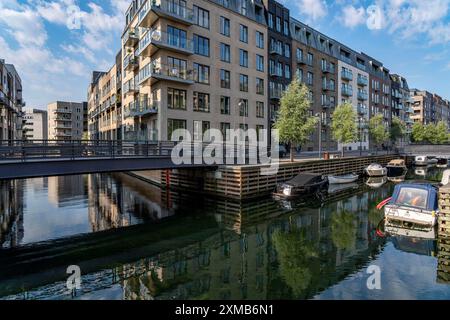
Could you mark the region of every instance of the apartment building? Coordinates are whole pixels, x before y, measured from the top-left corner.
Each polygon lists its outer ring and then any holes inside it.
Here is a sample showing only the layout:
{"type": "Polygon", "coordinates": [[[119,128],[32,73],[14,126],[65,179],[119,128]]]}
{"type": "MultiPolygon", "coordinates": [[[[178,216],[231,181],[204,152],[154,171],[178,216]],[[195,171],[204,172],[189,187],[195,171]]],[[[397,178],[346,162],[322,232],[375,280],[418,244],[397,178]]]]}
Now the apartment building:
{"type": "Polygon", "coordinates": [[[22,139],[22,109],[25,105],[22,95],[22,81],[13,64],[7,64],[4,59],[0,59],[0,141],[5,140],[18,140],[22,139]]]}
{"type": "Polygon", "coordinates": [[[126,14],[126,27],[122,37],[123,73],[123,123],[125,139],[158,140],[170,140],[173,131],[179,128],[188,129],[194,139],[202,139],[203,133],[210,128],[220,129],[225,133],[227,129],[248,128],[259,129],[266,128],[268,123],[267,100],[267,50],[266,43],[268,38],[264,15],[264,6],[259,0],[255,1],[244,0],[239,2],[198,0],[189,1],[179,0],[142,1],[134,0],[126,14]]]}
{"type": "Polygon", "coordinates": [[[317,31],[302,23],[292,18],[290,21],[291,34],[293,39],[292,44],[292,69],[299,80],[307,85],[310,91],[311,107],[311,115],[318,115],[321,119],[321,123],[312,135],[310,141],[302,148],[306,151],[317,151],[319,148],[319,139],[321,139],[320,145],[323,150],[334,150],[338,147],[332,136],[330,128],[331,120],[331,116],[337,104],[337,94],[338,88],[337,83],[338,61],[333,52],[333,45],[330,39],[317,31]]]}
{"type": "Polygon", "coordinates": [[[269,93],[268,97],[269,111],[269,125],[271,128],[276,119],[280,104],[281,94],[291,82],[292,78],[292,41],[290,29],[290,16],[289,9],[285,8],[282,4],[272,0],[263,0],[267,19],[268,37],[268,44],[267,49],[269,61],[268,69],[269,93]]]}
{"type": "Polygon", "coordinates": [[[423,91],[416,89],[411,89],[411,96],[414,101],[413,107],[414,113],[411,118],[414,122],[418,122],[422,124],[426,124],[433,123],[432,118],[433,94],[427,91],[423,91]]]}
{"type": "Polygon", "coordinates": [[[47,111],[38,109],[26,109],[23,118],[24,119],[23,126],[23,138],[27,140],[48,140],[48,116],[47,111]]]}
{"type": "Polygon", "coordinates": [[[409,136],[412,131],[412,126],[414,122],[410,117],[415,113],[412,107],[413,101],[410,96],[409,87],[406,79],[402,76],[395,74],[390,75],[391,81],[391,117],[397,117],[405,123],[407,136],[406,139],[402,139],[397,142],[401,145],[409,141],[409,136]]]}
{"type": "Polygon", "coordinates": [[[58,102],[51,103],[47,106],[48,118],[48,140],[80,140],[88,137],[83,136],[87,129],[85,120],[87,117],[87,102],[82,103],[57,101],[58,102]]]}
{"type": "Polygon", "coordinates": [[[116,62],[108,72],[93,71],[91,83],[88,89],[88,131],[89,139],[94,140],[122,140],[122,97],[121,92],[122,88],[121,75],[121,51],[117,56],[116,62]]]}

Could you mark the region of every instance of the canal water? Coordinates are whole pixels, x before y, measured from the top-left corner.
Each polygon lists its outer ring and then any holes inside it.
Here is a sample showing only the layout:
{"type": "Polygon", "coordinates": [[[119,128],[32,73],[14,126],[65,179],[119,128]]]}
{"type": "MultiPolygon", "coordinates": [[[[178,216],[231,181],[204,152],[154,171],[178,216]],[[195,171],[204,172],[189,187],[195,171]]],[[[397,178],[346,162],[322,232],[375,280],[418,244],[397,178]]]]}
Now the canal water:
{"type": "MultiPolygon", "coordinates": [[[[331,189],[320,199],[311,199],[294,202],[279,202],[268,199],[245,203],[208,199],[181,192],[164,191],[125,174],[97,174],[9,181],[0,181],[0,299],[259,299],[450,299],[450,269],[441,267],[450,264],[439,253],[438,239],[418,233],[381,235],[376,230],[383,218],[383,212],[376,209],[375,205],[391,195],[394,185],[392,181],[362,180],[355,184],[331,189]],[[68,265],[80,266],[82,275],[80,289],[67,290],[68,265]],[[379,285],[373,286],[374,273],[379,276],[379,285]]],[[[439,181],[443,170],[435,168],[416,169],[411,168],[406,179],[439,181]]]]}

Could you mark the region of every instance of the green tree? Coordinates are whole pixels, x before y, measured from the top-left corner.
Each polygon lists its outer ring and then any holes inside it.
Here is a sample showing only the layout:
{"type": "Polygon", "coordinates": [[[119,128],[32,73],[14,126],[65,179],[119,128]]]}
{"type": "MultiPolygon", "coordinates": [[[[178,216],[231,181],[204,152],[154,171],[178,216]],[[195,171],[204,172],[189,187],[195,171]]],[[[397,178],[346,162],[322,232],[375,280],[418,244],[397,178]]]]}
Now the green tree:
{"type": "Polygon", "coordinates": [[[425,132],[425,128],[422,123],[418,122],[415,122],[412,127],[412,132],[411,137],[413,142],[421,142],[425,141],[426,137],[425,132]]]}
{"type": "MultiPolygon", "coordinates": [[[[357,115],[351,104],[346,103],[337,107],[334,112],[333,115],[331,126],[333,137],[336,141],[342,144],[346,144],[351,143],[357,140],[357,130],[356,119],[357,115]]],[[[344,149],[342,146],[342,156],[344,156],[344,149]]]]}
{"type": "Polygon", "coordinates": [[[390,135],[389,131],[385,128],[383,120],[383,115],[381,114],[377,114],[370,119],[369,124],[369,132],[371,137],[375,143],[377,147],[381,144],[389,140],[390,135]]]}
{"type": "Polygon", "coordinates": [[[332,217],[331,226],[331,237],[334,245],[339,249],[343,250],[347,249],[352,249],[355,247],[357,230],[355,218],[354,214],[348,211],[344,211],[340,212],[336,212],[332,217]]]}
{"type": "Polygon", "coordinates": [[[435,125],[430,123],[424,126],[424,140],[422,141],[427,142],[433,144],[435,144],[437,140],[435,135],[436,133],[436,129],[435,125]]]}
{"type": "Polygon", "coordinates": [[[311,104],[309,97],[309,89],[295,77],[282,96],[280,108],[277,120],[274,127],[278,130],[280,142],[289,143],[291,147],[290,154],[290,159],[292,163],[294,160],[294,151],[296,146],[303,144],[308,141],[315,128],[318,121],[318,117],[312,117],[309,112],[311,104]]]}
{"type": "Polygon", "coordinates": [[[443,121],[439,121],[437,125],[436,125],[434,129],[433,140],[432,138],[433,143],[438,144],[444,144],[448,142],[448,129],[447,124],[443,121]]]}
{"type": "Polygon", "coordinates": [[[397,140],[401,139],[405,136],[406,132],[406,125],[399,117],[395,116],[392,118],[392,122],[390,130],[390,138],[392,143],[395,144],[397,140]]]}

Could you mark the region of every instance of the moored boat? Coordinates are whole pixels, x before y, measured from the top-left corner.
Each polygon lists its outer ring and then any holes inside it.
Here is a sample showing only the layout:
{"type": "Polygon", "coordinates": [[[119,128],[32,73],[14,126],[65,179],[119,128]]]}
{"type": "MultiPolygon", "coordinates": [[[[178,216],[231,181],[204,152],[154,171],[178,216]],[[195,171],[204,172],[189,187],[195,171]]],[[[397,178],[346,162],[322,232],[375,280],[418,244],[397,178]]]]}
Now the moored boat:
{"type": "Polygon", "coordinates": [[[387,166],[386,165],[387,173],[388,177],[395,177],[404,176],[407,172],[407,168],[405,164],[405,160],[401,159],[397,159],[389,162],[387,166]]]}
{"type": "Polygon", "coordinates": [[[349,174],[345,175],[332,175],[328,176],[329,183],[332,184],[341,184],[352,183],[358,180],[359,176],[355,174],[349,174]]]}
{"type": "Polygon", "coordinates": [[[310,173],[301,173],[292,179],[286,182],[282,183],[278,185],[276,190],[273,194],[275,198],[284,199],[291,199],[301,195],[308,194],[318,191],[328,186],[328,179],[320,174],[310,173]]]}
{"type": "Polygon", "coordinates": [[[448,159],[446,158],[439,158],[437,164],[435,165],[439,168],[447,168],[448,166],[448,159]]]}
{"type": "Polygon", "coordinates": [[[439,212],[438,207],[438,191],[436,187],[430,184],[408,183],[404,183],[396,186],[393,193],[392,197],[385,200],[376,207],[380,210],[384,205],[384,211],[387,222],[397,222],[433,227],[437,222],[437,217],[439,212]]]}
{"type": "Polygon", "coordinates": [[[387,175],[387,169],[379,164],[373,163],[375,164],[371,164],[366,168],[365,169],[365,173],[370,177],[379,177],[387,175]]]}
{"type": "Polygon", "coordinates": [[[426,156],[416,156],[414,162],[415,165],[418,166],[436,165],[438,163],[438,159],[432,157],[426,156]]]}

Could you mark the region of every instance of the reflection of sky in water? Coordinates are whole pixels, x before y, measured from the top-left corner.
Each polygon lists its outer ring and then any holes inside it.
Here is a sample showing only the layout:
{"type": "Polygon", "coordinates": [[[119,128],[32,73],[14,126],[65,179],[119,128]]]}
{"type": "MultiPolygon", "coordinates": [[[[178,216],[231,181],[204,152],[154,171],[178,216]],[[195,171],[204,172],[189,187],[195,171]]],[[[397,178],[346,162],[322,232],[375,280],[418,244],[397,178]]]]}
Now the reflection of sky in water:
{"type": "Polygon", "coordinates": [[[24,209],[24,237],[21,243],[24,244],[58,238],[77,234],[90,232],[91,228],[87,213],[87,202],[76,200],[63,208],[49,200],[47,189],[36,189],[31,183],[27,183],[25,187],[24,198],[24,202],[26,205],[24,209]]]}
{"type": "Polygon", "coordinates": [[[368,290],[366,286],[366,282],[370,274],[367,274],[365,268],[326,290],[314,298],[317,299],[450,299],[450,286],[436,283],[436,275],[437,261],[434,257],[403,252],[396,249],[392,243],[388,243],[382,252],[371,264],[378,265],[381,269],[381,290],[368,290]]]}

